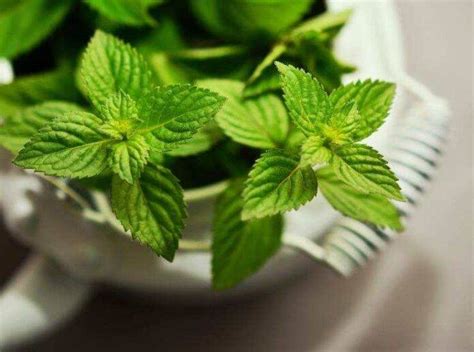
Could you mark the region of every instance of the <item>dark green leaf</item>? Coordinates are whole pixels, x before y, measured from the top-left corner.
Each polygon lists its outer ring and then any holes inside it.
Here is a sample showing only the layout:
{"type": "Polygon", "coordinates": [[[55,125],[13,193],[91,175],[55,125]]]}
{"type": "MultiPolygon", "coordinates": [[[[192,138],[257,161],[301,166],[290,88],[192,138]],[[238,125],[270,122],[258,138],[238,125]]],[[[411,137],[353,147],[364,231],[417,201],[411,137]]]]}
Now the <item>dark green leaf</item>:
{"type": "Polygon", "coordinates": [[[242,182],[233,182],[219,198],[216,205],[216,212],[214,220],[212,250],[212,275],[213,287],[218,290],[231,288],[261,268],[271,256],[275,254],[280,247],[283,227],[283,220],[280,215],[249,221],[241,221],[241,214],[243,203],[241,195],[243,186],[242,182]]]}

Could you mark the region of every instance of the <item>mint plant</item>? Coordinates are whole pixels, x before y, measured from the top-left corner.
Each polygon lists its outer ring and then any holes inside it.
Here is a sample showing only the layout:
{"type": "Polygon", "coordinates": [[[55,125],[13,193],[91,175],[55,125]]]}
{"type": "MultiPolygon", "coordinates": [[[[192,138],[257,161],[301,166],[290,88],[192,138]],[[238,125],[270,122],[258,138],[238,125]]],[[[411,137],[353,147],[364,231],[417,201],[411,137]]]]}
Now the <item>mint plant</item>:
{"type": "Polygon", "coordinates": [[[153,85],[152,74],[143,57],[132,48],[114,37],[98,31],[92,39],[84,55],[81,66],[81,79],[88,97],[98,112],[68,111],[50,122],[29,140],[20,151],[14,162],[17,166],[54,176],[73,178],[93,177],[109,169],[113,172],[111,198],[113,210],[126,230],[130,231],[135,239],[149,246],[159,255],[172,262],[186,215],[182,191],[177,180],[167,168],[149,161],[150,153],[163,153],[185,142],[218,111],[224,99],[206,89],[183,85],[161,87],[153,85]]]}
{"type": "Polygon", "coordinates": [[[113,212],[125,231],[129,231],[133,239],[149,247],[160,257],[172,262],[179,247],[186,216],[183,188],[200,187],[218,181],[228,181],[228,188],[217,198],[213,219],[211,252],[213,287],[218,290],[233,287],[261,268],[281,247],[284,228],[284,213],[297,209],[313,199],[319,190],[332,206],[342,214],[373,225],[402,230],[399,214],[391,201],[404,201],[396,178],[381,154],[364,142],[387,118],[395,93],[395,86],[387,82],[368,80],[341,85],[342,75],[356,69],[338,59],[332,51],[332,42],[350,16],[350,12],[326,13],[311,0],[233,1],[199,0],[176,3],[159,0],[124,1],[118,0],[52,1],[36,0],[0,1],[0,55],[9,58],[20,73],[11,84],[0,86],[0,113],[4,119],[0,132],[0,144],[12,153],[15,166],[62,179],[85,195],[92,189],[108,194],[113,212]],[[40,61],[43,55],[54,57],[56,65],[47,65],[39,72],[32,70],[30,63],[40,61]],[[66,16],[78,22],[82,31],[70,26],[66,16]],[[17,20],[21,30],[12,31],[17,20]]]}
{"type": "MultiPolygon", "coordinates": [[[[381,155],[371,147],[357,142],[373,133],[383,122],[387,115],[395,92],[393,84],[369,80],[340,87],[328,96],[319,82],[307,73],[290,65],[276,63],[280,73],[285,102],[292,120],[297,127],[305,135],[300,150],[292,151],[277,149],[266,152],[255,164],[249,175],[243,195],[245,201],[242,215],[243,219],[259,218],[298,208],[313,198],[317,192],[318,169],[314,172],[313,168],[322,168],[322,174],[329,180],[328,172],[333,173],[337,179],[344,183],[346,191],[379,196],[382,202],[387,199],[403,200],[396,178],[381,155]]],[[[353,211],[352,217],[373,222],[378,225],[393,225],[393,218],[384,219],[377,214],[373,216],[369,213],[355,215],[353,211]]],[[[328,199],[334,207],[344,213],[350,213],[330,196],[328,199]]],[[[397,223],[394,227],[399,229],[401,225],[397,223]]]]}

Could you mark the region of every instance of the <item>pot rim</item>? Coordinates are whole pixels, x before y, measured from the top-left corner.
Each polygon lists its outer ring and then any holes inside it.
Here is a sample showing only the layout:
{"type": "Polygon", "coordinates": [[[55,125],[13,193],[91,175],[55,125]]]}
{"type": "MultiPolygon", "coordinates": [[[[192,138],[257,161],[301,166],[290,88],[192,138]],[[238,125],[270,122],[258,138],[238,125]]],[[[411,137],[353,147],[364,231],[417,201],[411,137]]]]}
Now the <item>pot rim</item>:
{"type": "Polygon", "coordinates": [[[220,181],[204,186],[193,188],[185,189],[183,193],[184,195],[184,200],[189,203],[191,202],[205,200],[216,196],[224,191],[228,185],[231,179],[226,179],[221,181],[220,181]]]}

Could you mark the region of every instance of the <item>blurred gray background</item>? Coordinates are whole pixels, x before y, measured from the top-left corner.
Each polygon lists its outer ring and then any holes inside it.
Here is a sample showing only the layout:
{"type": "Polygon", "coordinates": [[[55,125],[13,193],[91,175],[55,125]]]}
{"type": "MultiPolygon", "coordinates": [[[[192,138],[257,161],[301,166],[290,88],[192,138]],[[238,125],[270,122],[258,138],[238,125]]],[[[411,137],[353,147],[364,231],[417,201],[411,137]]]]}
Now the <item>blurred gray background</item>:
{"type": "MultiPolygon", "coordinates": [[[[269,293],[231,304],[208,307],[175,307],[106,292],[97,294],[77,318],[54,335],[17,351],[52,351],[171,351],[241,352],[386,351],[465,352],[474,350],[472,339],[472,277],[473,168],[472,161],[473,81],[472,32],[473,3],[469,0],[402,0],[397,3],[403,28],[409,73],[428,85],[438,94],[449,99],[453,112],[450,142],[438,176],[404,235],[393,244],[383,256],[374,261],[365,269],[345,281],[327,270],[316,266],[292,282],[269,293]]],[[[0,285],[5,283],[27,254],[27,250],[14,243],[0,224],[0,285]]]]}

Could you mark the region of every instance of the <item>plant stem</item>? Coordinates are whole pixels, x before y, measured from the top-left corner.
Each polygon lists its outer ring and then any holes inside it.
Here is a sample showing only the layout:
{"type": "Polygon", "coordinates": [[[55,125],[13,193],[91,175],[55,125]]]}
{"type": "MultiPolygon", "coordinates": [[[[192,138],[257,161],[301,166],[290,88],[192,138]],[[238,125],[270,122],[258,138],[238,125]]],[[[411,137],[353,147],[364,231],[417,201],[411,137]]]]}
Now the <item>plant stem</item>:
{"type": "Polygon", "coordinates": [[[74,190],[62,181],[56,178],[40,174],[35,174],[38,176],[63,192],[72,199],[81,207],[85,209],[91,208],[90,207],[90,206],[87,200],[86,200],[74,190]]]}

